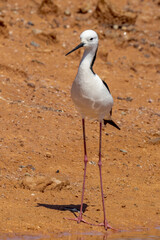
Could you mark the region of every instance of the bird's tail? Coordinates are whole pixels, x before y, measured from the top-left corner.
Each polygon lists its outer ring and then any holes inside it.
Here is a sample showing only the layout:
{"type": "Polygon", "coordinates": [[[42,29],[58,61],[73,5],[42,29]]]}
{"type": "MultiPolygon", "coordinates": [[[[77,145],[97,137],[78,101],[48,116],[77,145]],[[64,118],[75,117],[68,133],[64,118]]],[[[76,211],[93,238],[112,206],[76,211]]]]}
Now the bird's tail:
{"type": "Polygon", "coordinates": [[[107,123],[111,125],[119,130],[120,130],[119,126],[112,120],[109,120],[103,119],[104,123],[105,126],[107,123]]]}

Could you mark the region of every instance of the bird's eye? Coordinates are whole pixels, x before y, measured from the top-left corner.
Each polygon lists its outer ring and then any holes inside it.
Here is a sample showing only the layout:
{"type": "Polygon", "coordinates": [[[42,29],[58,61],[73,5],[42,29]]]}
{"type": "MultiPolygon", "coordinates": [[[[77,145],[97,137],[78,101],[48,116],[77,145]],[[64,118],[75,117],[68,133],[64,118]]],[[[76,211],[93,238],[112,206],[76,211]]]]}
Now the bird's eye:
{"type": "Polygon", "coordinates": [[[94,38],[90,38],[91,42],[93,39],[94,38]]]}

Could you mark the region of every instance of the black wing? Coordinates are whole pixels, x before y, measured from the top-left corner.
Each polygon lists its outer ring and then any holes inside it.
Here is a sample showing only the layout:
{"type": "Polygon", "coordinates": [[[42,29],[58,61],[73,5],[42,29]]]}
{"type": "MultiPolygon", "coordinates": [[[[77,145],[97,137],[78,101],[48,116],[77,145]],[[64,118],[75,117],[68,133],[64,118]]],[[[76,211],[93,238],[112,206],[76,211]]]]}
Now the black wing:
{"type": "Polygon", "coordinates": [[[106,88],[108,89],[109,93],[111,93],[109,88],[106,82],[104,81],[102,81],[106,88]]]}
{"type": "MultiPolygon", "coordinates": [[[[109,120],[103,119],[104,123],[105,126],[107,123],[111,125],[119,130],[120,130],[119,126],[112,120],[109,120]]],[[[104,80],[103,83],[108,90],[110,94],[111,93],[109,88],[106,82],[104,80]]],[[[112,110],[111,108],[110,115],[111,117],[112,114],[112,110]]]]}
{"type": "Polygon", "coordinates": [[[107,120],[103,119],[104,123],[105,126],[107,123],[111,125],[119,130],[120,130],[119,126],[112,120],[107,120]]]}

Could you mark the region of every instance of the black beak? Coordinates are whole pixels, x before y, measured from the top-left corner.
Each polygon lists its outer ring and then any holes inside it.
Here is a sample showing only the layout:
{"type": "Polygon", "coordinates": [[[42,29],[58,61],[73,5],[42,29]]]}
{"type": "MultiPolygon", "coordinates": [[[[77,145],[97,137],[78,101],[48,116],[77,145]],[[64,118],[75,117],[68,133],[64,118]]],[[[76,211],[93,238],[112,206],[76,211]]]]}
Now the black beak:
{"type": "Polygon", "coordinates": [[[84,46],[84,43],[81,43],[72,50],[65,55],[66,56],[80,48],[84,46]]]}

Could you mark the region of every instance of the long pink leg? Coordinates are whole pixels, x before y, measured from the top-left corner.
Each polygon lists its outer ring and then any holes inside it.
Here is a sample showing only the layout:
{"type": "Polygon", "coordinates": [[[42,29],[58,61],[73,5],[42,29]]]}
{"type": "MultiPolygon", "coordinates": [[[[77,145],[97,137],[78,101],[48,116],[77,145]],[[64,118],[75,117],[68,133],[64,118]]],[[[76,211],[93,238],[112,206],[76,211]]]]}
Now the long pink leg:
{"type": "Polygon", "coordinates": [[[116,230],[109,225],[107,220],[106,217],[105,211],[104,198],[102,182],[101,165],[102,167],[101,156],[101,147],[102,139],[101,141],[102,135],[102,122],[100,122],[100,132],[99,149],[99,160],[98,164],[99,168],[100,176],[101,189],[102,201],[104,217],[104,223],[100,224],[97,224],[89,223],[82,218],[83,210],[84,193],[85,189],[85,187],[86,171],[88,159],[87,158],[86,142],[85,129],[85,119],[82,119],[83,136],[84,146],[84,173],[83,182],[82,193],[81,204],[79,216],[73,219],[71,218],[68,219],[71,220],[77,221],[77,223],[83,222],[90,225],[99,226],[104,226],[106,230],[109,229],[116,230]]]}
{"type": "Polygon", "coordinates": [[[84,195],[85,187],[86,171],[88,159],[87,158],[86,142],[85,127],[85,119],[82,119],[83,136],[84,146],[84,171],[83,184],[82,191],[81,204],[80,213],[78,218],[78,222],[79,224],[82,220],[83,207],[84,195]]]}
{"type": "Polygon", "coordinates": [[[82,191],[81,204],[79,216],[74,219],[70,219],[69,217],[69,220],[73,220],[78,222],[77,223],[83,222],[90,225],[94,225],[96,224],[89,223],[82,218],[83,211],[83,207],[84,195],[85,187],[86,171],[88,159],[87,158],[86,142],[85,127],[85,120],[83,117],[82,122],[83,133],[84,149],[84,171],[83,184],[82,191]]]}
{"type": "MultiPolygon", "coordinates": [[[[103,212],[104,214],[104,226],[106,230],[109,229],[113,229],[108,223],[107,219],[106,218],[105,206],[104,201],[103,187],[102,180],[102,175],[101,170],[102,164],[101,157],[101,153],[102,137],[102,122],[100,122],[100,130],[99,145],[99,160],[98,162],[100,177],[101,193],[102,199],[103,212]]],[[[101,224],[99,225],[103,225],[103,224],[101,224]]]]}

